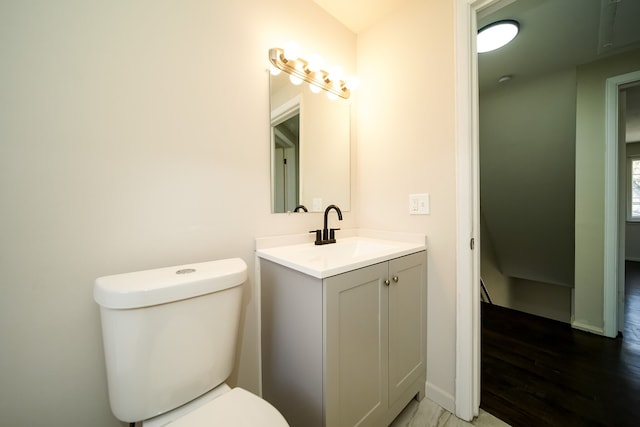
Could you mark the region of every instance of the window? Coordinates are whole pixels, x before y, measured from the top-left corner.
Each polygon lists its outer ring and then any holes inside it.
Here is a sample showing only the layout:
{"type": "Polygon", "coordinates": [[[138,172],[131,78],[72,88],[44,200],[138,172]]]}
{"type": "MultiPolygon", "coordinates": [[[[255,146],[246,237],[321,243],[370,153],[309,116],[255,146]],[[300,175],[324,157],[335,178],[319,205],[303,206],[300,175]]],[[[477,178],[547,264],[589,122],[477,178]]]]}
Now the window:
{"type": "Polygon", "coordinates": [[[627,219],[631,221],[640,221],[640,157],[629,158],[628,167],[628,184],[629,184],[627,208],[627,219]]]}

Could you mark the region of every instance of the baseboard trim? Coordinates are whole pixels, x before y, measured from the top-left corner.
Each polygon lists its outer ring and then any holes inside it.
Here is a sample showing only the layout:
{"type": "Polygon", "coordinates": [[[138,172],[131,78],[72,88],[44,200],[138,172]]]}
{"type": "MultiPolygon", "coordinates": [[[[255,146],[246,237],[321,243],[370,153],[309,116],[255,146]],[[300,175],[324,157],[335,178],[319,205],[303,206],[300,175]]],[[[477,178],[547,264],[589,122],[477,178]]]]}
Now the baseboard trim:
{"type": "Polygon", "coordinates": [[[604,335],[604,330],[602,327],[598,327],[584,323],[575,321],[572,320],[571,325],[573,328],[587,332],[599,335],[604,335]]]}
{"type": "Polygon", "coordinates": [[[451,413],[455,413],[455,399],[453,395],[444,391],[439,387],[427,381],[426,384],[426,397],[433,401],[451,413]]]}

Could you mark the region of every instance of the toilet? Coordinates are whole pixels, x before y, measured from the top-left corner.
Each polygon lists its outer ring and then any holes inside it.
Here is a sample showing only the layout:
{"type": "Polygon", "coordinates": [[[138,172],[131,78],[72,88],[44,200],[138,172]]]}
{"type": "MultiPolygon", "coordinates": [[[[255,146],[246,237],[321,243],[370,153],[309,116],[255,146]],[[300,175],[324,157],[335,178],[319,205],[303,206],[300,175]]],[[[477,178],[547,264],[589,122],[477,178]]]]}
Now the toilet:
{"type": "Polygon", "coordinates": [[[132,423],[142,422],[145,427],[221,426],[284,427],[288,425],[283,416],[271,405],[259,397],[239,387],[231,388],[225,382],[232,371],[239,325],[243,283],[247,277],[247,265],[239,258],[227,259],[96,278],[94,288],[94,299],[100,308],[110,407],[115,417],[122,421],[132,423]]]}

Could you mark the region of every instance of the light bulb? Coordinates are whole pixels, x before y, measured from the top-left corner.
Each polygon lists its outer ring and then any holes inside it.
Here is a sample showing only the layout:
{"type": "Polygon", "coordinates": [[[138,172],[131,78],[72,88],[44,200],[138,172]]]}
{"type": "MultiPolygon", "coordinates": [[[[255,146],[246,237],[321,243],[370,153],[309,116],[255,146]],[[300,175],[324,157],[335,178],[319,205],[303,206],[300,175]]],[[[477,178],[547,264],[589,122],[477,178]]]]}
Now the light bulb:
{"type": "Polygon", "coordinates": [[[339,66],[335,65],[330,68],[329,73],[329,79],[332,81],[338,81],[342,79],[343,75],[343,69],[339,66]]]}
{"type": "Polygon", "coordinates": [[[294,41],[289,41],[287,42],[286,42],[283,49],[284,53],[283,52],[284,57],[288,60],[294,60],[298,58],[299,58],[301,50],[299,44],[294,41]]]}
{"type": "Polygon", "coordinates": [[[517,35],[519,30],[519,25],[517,21],[511,20],[504,20],[502,21],[498,21],[488,25],[479,30],[477,37],[477,52],[482,53],[492,51],[504,46],[514,39],[517,35]]]}
{"type": "Polygon", "coordinates": [[[324,65],[324,63],[323,58],[317,53],[310,56],[307,67],[309,71],[314,72],[321,70],[324,65]]]}
{"type": "Polygon", "coordinates": [[[360,85],[360,81],[358,77],[356,76],[349,76],[346,81],[346,85],[350,90],[354,91],[358,89],[360,85]]]}
{"type": "Polygon", "coordinates": [[[310,84],[310,89],[312,93],[320,93],[322,90],[322,88],[314,84],[310,84]]]}
{"type": "Polygon", "coordinates": [[[295,85],[300,85],[303,81],[302,79],[294,75],[290,75],[289,78],[292,84],[293,83],[295,85]]]}

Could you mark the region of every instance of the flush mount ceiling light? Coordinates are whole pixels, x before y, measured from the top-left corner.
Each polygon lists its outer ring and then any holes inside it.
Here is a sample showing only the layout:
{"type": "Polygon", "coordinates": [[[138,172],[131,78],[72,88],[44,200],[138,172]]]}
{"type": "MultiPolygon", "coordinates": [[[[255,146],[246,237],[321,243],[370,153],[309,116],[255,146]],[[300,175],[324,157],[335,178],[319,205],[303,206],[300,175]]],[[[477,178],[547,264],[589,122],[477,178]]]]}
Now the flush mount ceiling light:
{"type": "Polygon", "coordinates": [[[516,37],[519,31],[519,23],[514,20],[502,20],[486,25],[478,31],[477,42],[477,52],[479,53],[490,52],[506,45],[516,37]]]}
{"type": "Polygon", "coordinates": [[[288,47],[283,48],[273,48],[269,50],[269,58],[272,65],[271,72],[273,74],[283,71],[289,74],[291,79],[296,81],[298,84],[304,81],[310,84],[314,92],[325,90],[331,99],[339,97],[346,99],[350,98],[351,89],[355,89],[357,82],[351,79],[342,80],[342,70],[337,67],[332,67],[330,71],[322,70],[320,58],[313,57],[308,61],[299,57],[299,50],[294,51],[288,47]]]}

